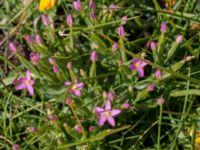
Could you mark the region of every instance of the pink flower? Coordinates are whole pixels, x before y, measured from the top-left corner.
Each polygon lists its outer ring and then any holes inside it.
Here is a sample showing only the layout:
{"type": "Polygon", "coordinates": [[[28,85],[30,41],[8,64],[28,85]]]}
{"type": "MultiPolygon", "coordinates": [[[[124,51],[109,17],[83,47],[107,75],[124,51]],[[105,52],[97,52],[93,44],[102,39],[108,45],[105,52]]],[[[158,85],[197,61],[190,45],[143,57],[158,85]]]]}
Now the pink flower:
{"type": "Polygon", "coordinates": [[[128,102],[126,102],[122,104],[122,108],[127,109],[131,106],[130,105],[128,102]]]}
{"type": "Polygon", "coordinates": [[[90,9],[94,9],[95,7],[94,1],[92,0],[90,0],[89,3],[89,7],[90,9]]]}
{"type": "Polygon", "coordinates": [[[117,32],[119,36],[124,37],[125,36],[125,32],[123,26],[119,26],[117,29],[117,32]]]}
{"type": "Polygon", "coordinates": [[[98,55],[96,51],[92,51],[92,53],[90,55],[90,59],[93,63],[94,62],[98,60],[98,55]]]}
{"type": "Polygon", "coordinates": [[[81,90],[83,89],[84,85],[84,83],[83,82],[79,82],[79,84],[75,79],[74,83],[72,83],[68,81],[67,80],[64,84],[66,85],[64,86],[69,86],[70,85],[71,86],[69,90],[70,93],[76,96],[81,96],[81,90]]]}
{"type": "Polygon", "coordinates": [[[71,27],[73,26],[73,19],[71,14],[68,14],[66,20],[68,26],[71,27]]]}
{"type": "Polygon", "coordinates": [[[73,6],[75,10],[81,10],[82,8],[80,0],[77,0],[73,2],[73,6]]]}
{"type": "Polygon", "coordinates": [[[30,129],[32,133],[34,133],[38,132],[38,128],[32,127],[30,129]]]}
{"type": "Polygon", "coordinates": [[[17,48],[14,42],[9,42],[9,49],[13,52],[17,52],[17,48]]]}
{"type": "Polygon", "coordinates": [[[183,42],[183,36],[182,35],[178,35],[176,38],[176,43],[179,44],[183,42]]]}
{"type": "Polygon", "coordinates": [[[95,110],[98,116],[99,122],[98,120],[98,124],[100,127],[101,125],[102,127],[107,120],[109,124],[113,127],[115,126],[115,122],[114,117],[120,114],[121,112],[121,110],[117,109],[111,109],[111,106],[110,101],[106,101],[105,108],[97,107],[96,106],[95,110]]]}
{"type": "Polygon", "coordinates": [[[167,29],[167,25],[166,22],[164,22],[161,24],[160,31],[163,33],[165,33],[167,29]]]}
{"type": "Polygon", "coordinates": [[[76,132],[81,133],[82,133],[82,127],[80,125],[76,125],[74,128],[76,132]]]}
{"type": "Polygon", "coordinates": [[[160,69],[157,69],[154,74],[154,75],[157,79],[161,79],[162,73],[160,69]]]}
{"type": "Polygon", "coordinates": [[[147,86],[147,90],[150,92],[153,92],[155,89],[155,84],[152,83],[147,86]]]}
{"type": "Polygon", "coordinates": [[[147,64],[147,63],[137,58],[136,59],[135,58],[130,66],[131,69],[137,71],[138,72],[140,77],[144,77],[144,68],[147,64]]]}
{"type": "Polygon", "coordinates": [[[26,77],[23,77],[18,80],[19,81],[19,85],[17,85],[16,90],[22,90],[27,89],[29,93],[29,95],[33,96],[34,92],[34,87],[33,89],[34,82],[35,81],[31,79],[31,74],[29,70],[27,70],[26,73],[26,77]]]}
{"type": "Polygon", "coordinates": [[[40,54],[39,53],[35,53],[31,52],[29,56],[32,64],[37,65],[39,63],[40,59],[40,54]]]}
{"type": "Polygon", "coordinates": [[[112,52],[116,52],[118,48],[118,44],[119,43],[115,42],[112,44],[112,52]]]}

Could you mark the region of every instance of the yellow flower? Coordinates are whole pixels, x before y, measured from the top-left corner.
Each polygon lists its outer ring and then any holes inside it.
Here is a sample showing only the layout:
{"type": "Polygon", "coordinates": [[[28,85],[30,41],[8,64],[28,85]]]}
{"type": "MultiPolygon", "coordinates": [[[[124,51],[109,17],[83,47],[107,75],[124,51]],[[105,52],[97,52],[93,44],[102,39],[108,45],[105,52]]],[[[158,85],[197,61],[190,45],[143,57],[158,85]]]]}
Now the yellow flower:
{"type": "Polygon", "coordinates": [[[39,11],[42,11],[47,10],[51,8],[55,5],[57,0],[40,0],[39,9],[39,11]]]}

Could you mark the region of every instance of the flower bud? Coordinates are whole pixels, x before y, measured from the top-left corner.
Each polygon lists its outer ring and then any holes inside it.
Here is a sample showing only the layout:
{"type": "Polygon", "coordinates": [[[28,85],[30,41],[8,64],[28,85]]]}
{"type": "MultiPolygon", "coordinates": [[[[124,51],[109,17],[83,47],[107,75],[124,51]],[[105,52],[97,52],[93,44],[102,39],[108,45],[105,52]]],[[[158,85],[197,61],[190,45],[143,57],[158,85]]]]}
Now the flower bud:
{"type": "Polygon", "coordinates": [[[90,59],[93,63],[94,62],[98,60],[98,55],[96,51],[93,51],[90,55],[90,59]]]}
{"type": "Polygon", "coordinates": [[[73,19],[71,15],[72,14],[68,14],[66,20],[68,26],[71,27],[73,26],[73,19]]]}
{"type": "Polygon", "coordinates": [[[24,37],[27,43],[31,45],[34,43],[34,38],[29,35],[25,35],[24,37]]]}
{"type": "Polygon", "coordinates": [[[154,75],[157,79],[161,79],[162,73],[160,69],[159,69],[155,71],[154,75]]]}
{"type": "Polygon", "coordinates": [[[90,0],[89,3],[89,7],[90,9],[94,9],[95,7],[94,1],[92,0],[90,0]]]}
{"type": "Polygon", "coordinates": [[[29,56],[32,64],[37,65],[39,63],[40,59],[40,54],[39,53],[35,53],[31,52],[29,56]]]}
{"type": "Polygon", "coordinates": [[[49,16],[41,15],[42,24],[45,26],[49,25],[50,23],[50,21],[48,17],[49,16]]]}
{"type": "Polygon", "coordinates": [[[176,38],[176,43],[179,44],[183,42],[183,36],[182,35],[178,35],[176,38]]]}
{"type": "Polygon", "coordinates": [[[36,34],[35,36],[35,40],[38,45],[42,45],[42,40],[39,34],[36,34]]]}
{"type": "Polygon", "coordinates": [[[73,6],[75,10],[81,10],[82,8],[80,0],[75,1],[73,2],[73,6]]]}
{"type": "Polygon", "coordinates": [[[9,42],[9,49],[13,52],[17,52],[17,48],[14,42],[9,42]]]}
{"type": "Polygon", "coordinates": [[[117,32],[119,36],[124,37],[125,36],[125,32],[123,26],[119,26],[117,29],[117,32]]]}
{"type": "Polygon", "coordinates": [[[150,92],[153,92],[155,89],[155,84],[152,83],[147,86],[147,90],[150,92]]]}
{"type": "Polygon", "coordinates": [[[165,100],[163,97],[161,97],[156,100],[156,104],[159,105],[159,106],[164,104],[165,100]]]}
{"type": "Polygon", "coordinates": [[[131,106],[130,105],[128,102],[126,102],[122,104],[122,108],[127,109],[131,106]]]}
{"type": "Polygon", "coordinates": [[[118,48],[118,44],[119,43],[115,42],[112,44],[112,52],[116,52],[118,48]]]}
{"type": "Polygon", "coordinates": [[[163,33],[165,33],[167,29],[167,25],[166,22],[164,22],[161,24],[160,31],[163,33]]]}

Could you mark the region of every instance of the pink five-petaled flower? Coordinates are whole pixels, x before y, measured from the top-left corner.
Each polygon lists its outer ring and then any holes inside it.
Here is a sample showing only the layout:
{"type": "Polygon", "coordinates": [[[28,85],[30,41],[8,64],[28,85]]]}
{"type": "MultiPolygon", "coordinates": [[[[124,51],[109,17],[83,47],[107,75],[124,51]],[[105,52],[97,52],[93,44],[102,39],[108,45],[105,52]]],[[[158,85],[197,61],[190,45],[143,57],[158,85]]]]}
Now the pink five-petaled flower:
{"type": "Polygon", "coordinates": [[[67,86],[71,85],[71,88],[69,90],[70,93],[76,96],[81,96],[81,90],[83,89],[84,85],[84,83],[83,82],[79,82],[79,84],[75,79],[74,83],[72,83],[68,81],[67,81],[64,83],[66,87],[67,86]]]}
{"type": "Polygon", "coordinates": [[[136,58],[136,60],[135,58],[130,66],[131,69],[137,71],[138,72],[140,77],[144,77],[144,67],[148,64],[140,59],[136,58]]]}
{"type": "Polygon", "coordinates": [[[31,79],[31,74],[29,70],[27,70],[26,73],[26,77],[23,77],[19,79],[19,85],[17,85],[16,90],[22,90],[27,89],[30,95],[33,96],[34,92],[34,87],[33,89],[34,82],[35,81],[31,79]]]}
{"type": "Polygon", "coordinates": [[[99,119],[98,124],[99,126],[103,126],[106,121],[108,121],[109,124],[113,127],[115,126],[115,122],[114,117],[120,114],[121,112],[121,110],[117,109],[111,109],[111,105],[109,100],[107,100],[105,105],[105,109],[100,107],[96,107],[95,110],[97,114],[99,119]]]}

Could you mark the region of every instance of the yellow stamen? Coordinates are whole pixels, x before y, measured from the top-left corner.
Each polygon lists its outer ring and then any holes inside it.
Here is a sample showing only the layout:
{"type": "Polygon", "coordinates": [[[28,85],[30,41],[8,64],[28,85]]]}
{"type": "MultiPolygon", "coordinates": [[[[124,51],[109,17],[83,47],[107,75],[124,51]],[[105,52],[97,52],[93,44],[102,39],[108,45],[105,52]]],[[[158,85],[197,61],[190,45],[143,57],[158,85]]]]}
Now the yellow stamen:
{"type": "Polygon", "coordinates": [[[30,81],[28,80],[26,80],[25,83],[28,87],[30,85],[30,81]]]}
{"type": "Polygon", "coordinates": [[[110,112],[108,111],[103,113],[106,115],[104,116],[108,116],[106,117],[110,116],[110,112]]]}
{"type": "Polygon", "coordinates": [[[138,61],[135,65],[136,68],[139,68],[140,67],[140,63],[138,61]]]}

